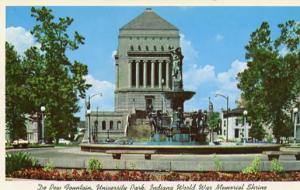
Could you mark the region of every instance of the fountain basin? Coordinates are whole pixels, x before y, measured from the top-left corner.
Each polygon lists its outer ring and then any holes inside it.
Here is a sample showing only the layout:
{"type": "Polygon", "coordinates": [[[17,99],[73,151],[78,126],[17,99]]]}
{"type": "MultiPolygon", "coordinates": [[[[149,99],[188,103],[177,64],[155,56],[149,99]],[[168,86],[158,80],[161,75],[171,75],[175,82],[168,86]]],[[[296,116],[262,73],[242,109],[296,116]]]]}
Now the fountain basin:
{"type": "Polygon", "coordinates": [[[183,110],[184,102],[187,100],[191,99],[195,93],[196,92],[190,91],[186,91],[180,90],[178,91],[169,91],[165,92],[165,97],[171,101],[172,107],[173,110],[177,110],[180,106],[183,110]]]}
{"type": "Polygon", "coordinates": [[[104,152],[108,150],[155,150],[159,154],[254,154],[261,153],[264,151],[279,151],[281,145],[273,144],[253,144],[237,145],[233,144],[215,145],[170,145],[154,144],[150,144],[134,143],[136,144],[129,145],[107,144],[80,144],[81,151],[96,152],[104,152]]]}

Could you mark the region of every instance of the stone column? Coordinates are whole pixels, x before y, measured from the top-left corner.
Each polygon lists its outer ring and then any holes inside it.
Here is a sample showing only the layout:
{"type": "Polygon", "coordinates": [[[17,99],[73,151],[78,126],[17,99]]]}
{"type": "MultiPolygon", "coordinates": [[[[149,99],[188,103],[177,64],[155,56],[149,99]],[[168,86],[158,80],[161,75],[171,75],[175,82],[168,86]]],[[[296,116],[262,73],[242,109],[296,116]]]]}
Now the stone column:
{"type": "Polygon", "coordinates": [[[154,88],[154,77],[155,79],[154,71],[154,67],[155,61],[151,61],[151,88],[154,88]]]}
{"type": "Polygon", "coordinates": [[[170,81],[169,83],[169,76],[170,78],[169,71],[169,66],[170,64],[167,60],[166,63],[166,84],[165,82],[167,90],[169,87],[170,89],[169,85],[170,81]]]}
{"type": "Polygon", "coordinates": [[[159,61],[159,73],[158,80],[159,88],[161,88],[162,82],[161,84],[162,80],[161,82],[162,78],[162,61],[159,61]]]}
{"type": "Polygon", "coordinates": [[[131,79],[132,75],[132,67],[133,61],[130,61],[128,64],[128,88],[131,88],[132,86],[132,77],[131,79]]]}
{"type": "Polygon", "coordinates": [[[140,87],[139,86],[139,81],[140,83],[139,78],[139,62],[136,62],[136,88],[140,87]]]}
{"type": "Polygon", "coordinates": [[[143,84],[144,88],[146,88],[147,82],[147,61],[144,61],[143,64],[143,84]]]}

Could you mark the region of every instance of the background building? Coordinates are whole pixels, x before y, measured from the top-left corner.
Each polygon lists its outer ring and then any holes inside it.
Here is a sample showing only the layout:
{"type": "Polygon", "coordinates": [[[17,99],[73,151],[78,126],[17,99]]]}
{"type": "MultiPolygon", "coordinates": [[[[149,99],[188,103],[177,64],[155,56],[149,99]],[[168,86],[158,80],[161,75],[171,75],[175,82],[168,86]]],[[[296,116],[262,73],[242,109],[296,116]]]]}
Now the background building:
{"type": "Polygon", "coordinates": [[[221,126],[222,130],[222,134],[226,139],[227,133],[227,116],[228,118],[228,140],[231,141],[241,141],[244,136],[244,131],[246,128],[246,137],[248,140],[249,136],[249,130],[251,127],[251,123],[247,120],[245,119],[244,121],[243,111],[246,109],[240,108],[236,108],[226,112],[228,111],[224,111],[220,113],[220,117],[222,122],[221,126]]]}
{"type": "MultiPolygon", "coordinates": [[[[243,108],[237,108],[227,111],[223,111],[220,113],[220,117],[222,122],[221,124],[222,134],[226,139],[227,131],[227,116],[228,118],[228,140],[231,141],[241,141],[244,136],[244,131],[246,128],[246,138],[248,139],[252,138],[249,135],[249,131],[251,127],[251,120],[246,117],[244,117],[243,113],[245,109],[243,108]]],[[[263,127],[266,133],[272,135],[272,130],[269,126],[265,125],[263,125],[263,127]]]]}

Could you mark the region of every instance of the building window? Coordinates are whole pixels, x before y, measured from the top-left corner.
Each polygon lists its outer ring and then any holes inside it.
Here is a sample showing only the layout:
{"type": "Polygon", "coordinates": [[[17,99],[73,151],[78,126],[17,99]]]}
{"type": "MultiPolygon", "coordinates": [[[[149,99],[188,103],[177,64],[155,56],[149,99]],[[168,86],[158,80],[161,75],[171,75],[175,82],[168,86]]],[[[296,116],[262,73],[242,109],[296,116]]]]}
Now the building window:
{"type": "Polygon", "coordinates": [[[113,121],[110,121],[110,130],[114,129],[113,128],[113,121]]]}
{"type": "Polygon", "coordinates": [[[121,121],[118,121],[117,124],[117,130],[121,129],[121,121]]]}
{"type": "Polygon", "coordinates": [[[164,47],[162,45],[161,47],[161,51],[164,51],[164,47]]]}
{"type": "Polygon", "coordinates": [[[134,48],[132,44],[130,47],[131,52],[132,51],[134,51],[134,48]]]}
{"type": "Polygon", "coordinates": [[[226,120],[224,120],[223,123],[224,123],[224,127],[226,127],[226,120]]]}
{"type": "Polygon", "coordinates": [[[239,138],[239,129],[235,129],[235,138],[239,138]]]}
{"type": "Polygon", "coordinates": [[[154,51],[157,51],[156,46],[153,47],[154,51]]]}
{"type": "Polygon", "coordinates": [[[149,49],[147,45],[146,47],[146,51],[149,51],[149,49]]]}
{"type": "Polygon", "coordinates": [[[106,130],[106,122],[104,121],[102,121],[102,130],[106,130]]]}
{"type": "Polygon", "coordinates": [[[226,130],[224,130],[223,133],[223,135],[226,135],[226,130]]]}
{"type": "Polygon", "coordinates": [[[138,49],[140,52],[141,50],[141,46],[139,44],[138,49]]]}
{"type": "Polygon", "coordinates": [[[98,129],[98,120],[95,120],[94,123],[94,128],[97,129],[98,129]]]}
{"type": "Polygon", "coordinates": [[[235,120],[235,125],[238,126],[239,124],[239,119],[237,117],[235,120]]]}

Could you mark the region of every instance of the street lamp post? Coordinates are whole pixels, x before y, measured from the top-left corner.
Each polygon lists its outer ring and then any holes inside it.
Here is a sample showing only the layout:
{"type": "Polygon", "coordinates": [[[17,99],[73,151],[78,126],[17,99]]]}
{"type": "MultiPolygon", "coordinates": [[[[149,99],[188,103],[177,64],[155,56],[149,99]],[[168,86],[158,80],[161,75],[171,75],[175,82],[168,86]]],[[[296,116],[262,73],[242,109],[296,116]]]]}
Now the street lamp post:
{"type": "Polygon", "coordinates": [[[94,133],[96,141],[97,143],[98,139],[98,127],[99,123],[98,118],[98,105],[97,108],[97,112],[96,116],[97,114],[96,118],[97,116],[94,126],[95,130],[94,128],[94,133]]]}
{"type": "Polygon", "coordinates": [[[91,143],[91,139],[90,130],[91,132],[90,127],[90,118],[91,110],[89,109],[87,110],[88,122],[88,142],[91,143]]]}
{"type": "Polygon", "coordinates": [[[89,98],[85,101],[86,115],[86,116],[90,117],[88,119],[88,131],[87,129],[88,133],[88,142],[91,143],[91,136],[90,132],[91,134],[90,123],[90,118],[91,110],[91,106],[90,102],[93,97],[98,96],[96,95],[102,96],[102,93],[98,93],[94,94],[90,96],[87,97],[89,98]]]}
{"type": "Polygon", "coordinates": [[[164,95],[163,90],[164,84],[165,82],[163,77],[161,80],[162,94],[162,115],[164,111],[163,105],[164,103],[164,95]]]}
{"type": "Polygon", "coordinates": [[[297,107],[295,107],[294,109],[293,107],[294,119],[294,144],[296,144],[296,140],[297,126],[298,115],[298,111],[299,111],[297,107]]]}
{"type": "Polygon", "coordinates": [[[216,94],[215,97],[220,96],[226,99],[226,109],[227,107],[226,111],[227,109],[226,113],[227,111],[226,126],[226,142],[228,142],[228,127],[229,123],[228,125],[228,119],[229,105],[229,96],[226,96],[222,94],[216,94]]]}
{"type": "Polygon", "coordinates": [[[44,133],[45,129],[44,126],[45,128],[44,123],[44,118],[45,106],[41,106],[40,111],[41,109],[42,123],[42,142],[40,143],[45,144],[44,133]]]}
{"type": "Polygon", "coordinates": [[[248,113],[247,110],[245,110],[243,111],[244,121],[244,141],[243,141],[245,145],[246,141],[246,125],[247,119],[246,118],[248,113]]]}
{"type": "Polygon", "coordinates": [[[111,141],[110,140],[109,133],[109,128],[107,131],[107,142],[111,141]]]}

